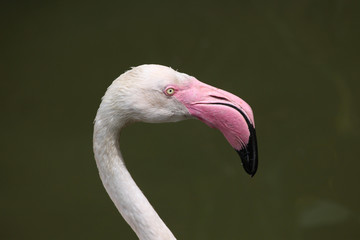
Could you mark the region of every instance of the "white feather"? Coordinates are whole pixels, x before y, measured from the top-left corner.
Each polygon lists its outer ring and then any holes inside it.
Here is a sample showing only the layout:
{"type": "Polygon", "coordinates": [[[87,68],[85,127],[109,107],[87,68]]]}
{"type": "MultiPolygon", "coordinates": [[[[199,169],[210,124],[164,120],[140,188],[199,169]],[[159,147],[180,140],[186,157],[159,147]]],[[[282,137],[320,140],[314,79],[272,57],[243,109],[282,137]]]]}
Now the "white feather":
{"type": "Polygon", "coordinates": [[[106,91],[99,108],[95,120],[94,133],[93,140],[95,157],[101,179],[110,197],[119,211],[141,240],[171,240],[175,238],[148,201],[134,181],[125,166],[120,150],[118,142],[118,136],[121,129],[127,124],[135,121],[152,122],[166,122],[183,120],[191,117],[186,107],[175,99],[167,96],[163,92],[166,87],[172,84],[179,85],[184,85],[189,81],[190,76],[177,72],[170,68],[158,65],[143,65],[135,68],[128,71],[117,78],[106,91]]]}

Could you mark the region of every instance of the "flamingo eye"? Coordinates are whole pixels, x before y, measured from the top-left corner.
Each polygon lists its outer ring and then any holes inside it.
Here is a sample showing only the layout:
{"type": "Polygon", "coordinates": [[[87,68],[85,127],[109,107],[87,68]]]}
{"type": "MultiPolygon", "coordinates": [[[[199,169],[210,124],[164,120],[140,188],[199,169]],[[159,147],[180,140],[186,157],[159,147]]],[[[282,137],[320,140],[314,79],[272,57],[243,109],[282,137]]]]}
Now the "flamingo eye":
{"type": "Polygon", "coordinates": [[[166,91],[165,89],[166,95],[170,96],[174,94],[175,93],[175,89],[170,87],[171,88],[167,88],[166,91]]]}

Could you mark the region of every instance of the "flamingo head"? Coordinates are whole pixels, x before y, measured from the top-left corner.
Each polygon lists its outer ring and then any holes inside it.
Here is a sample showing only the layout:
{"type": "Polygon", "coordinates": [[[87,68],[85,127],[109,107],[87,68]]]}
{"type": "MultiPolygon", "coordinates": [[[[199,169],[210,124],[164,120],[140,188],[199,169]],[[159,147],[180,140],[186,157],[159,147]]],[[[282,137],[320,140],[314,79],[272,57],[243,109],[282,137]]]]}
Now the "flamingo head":
{"type": "Polygon", "coordinates": [[[168,67],[157,65],[141,65],[128,71],[115,80],[108,90],[103,98],[102,104],[107,105],[107,116],[113,120],[115,116],[128,122],[140,121],[153,123],[164,122],[170,122],[193,118],[197,118],[209,126],[220,130],[233,148],[237,151],[242,161],[242,164],[246,172],[252,176],[256,173],[258,163],[257,146],[254,118],[251,107],[244,101],[240,98],[230,93],[203,83],[193,77],[183,73],[178,72],[168,67]]]}

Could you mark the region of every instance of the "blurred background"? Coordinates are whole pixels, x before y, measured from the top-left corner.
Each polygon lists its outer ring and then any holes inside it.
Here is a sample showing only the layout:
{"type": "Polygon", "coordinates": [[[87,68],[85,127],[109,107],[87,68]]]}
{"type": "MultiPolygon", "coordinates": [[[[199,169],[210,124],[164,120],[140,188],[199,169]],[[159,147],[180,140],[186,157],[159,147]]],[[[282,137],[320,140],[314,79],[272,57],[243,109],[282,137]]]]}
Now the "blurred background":
{"type": "Polygon", "coordinates": [[[1,99],[0,224],[0,239],[138,239],[117,211],[104,189],[99,178],[92,151],[93,120],[105,90],[115,78],[131,67],[146,63],[163,64],[196,77],[202,81],[234,93],[247,101],[254,109],[259,149],[259,168],[255,177],[251,178],[243,171],[239,157],[219,132],[196,120],[164,124],[150,124],[138,123],[127,127],[120,136],[121,147],[129,171],[157,211],[178,239],[360,239],[359,137],[360,99],[360,1],[293,1],[222,1],[217,3],[208,1],[104,1],[7,1],[0,4],[1,53],[0,58],[1,99]]]}

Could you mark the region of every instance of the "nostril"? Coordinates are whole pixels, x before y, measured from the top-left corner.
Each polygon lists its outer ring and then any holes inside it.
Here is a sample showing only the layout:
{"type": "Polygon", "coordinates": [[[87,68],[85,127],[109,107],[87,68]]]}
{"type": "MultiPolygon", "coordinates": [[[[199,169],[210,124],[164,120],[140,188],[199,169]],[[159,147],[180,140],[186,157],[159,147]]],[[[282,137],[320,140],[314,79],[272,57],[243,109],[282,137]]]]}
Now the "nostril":
{"type": "Polygon", "coordinates": [[[216,99],[221,100],[229,101],[227,98],[214,95],[208,95],[211,97],[216,99]]]}

